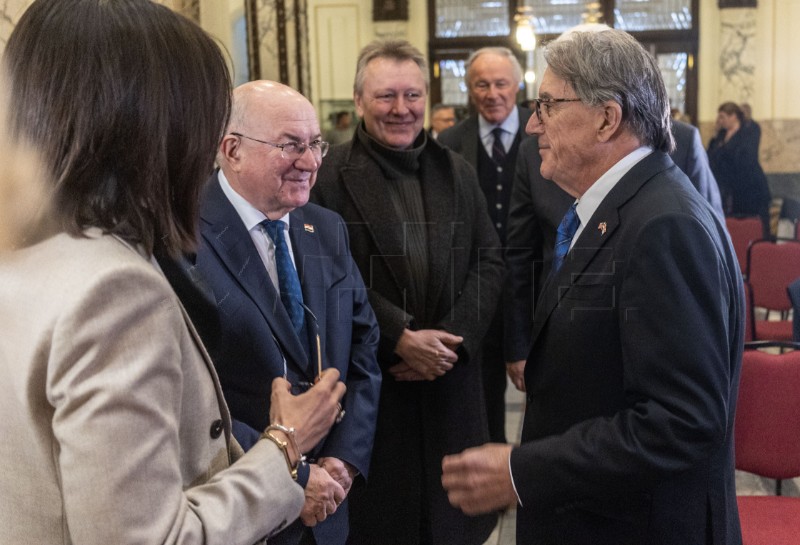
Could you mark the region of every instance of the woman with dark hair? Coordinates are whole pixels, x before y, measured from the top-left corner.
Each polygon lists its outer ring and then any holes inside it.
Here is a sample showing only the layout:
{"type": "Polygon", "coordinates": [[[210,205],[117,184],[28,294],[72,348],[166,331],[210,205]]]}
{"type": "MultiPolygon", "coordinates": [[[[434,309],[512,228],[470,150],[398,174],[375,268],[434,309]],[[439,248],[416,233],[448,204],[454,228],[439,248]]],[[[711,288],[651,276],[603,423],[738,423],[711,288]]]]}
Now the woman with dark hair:
{"type": "Polygon", "coordinates": [[[303,453],[320,440],[333,423],[344,388],[335,371],[326,373],[318,384],[302,396],[291,396],[289,383],[279,377],[273,384],[270,423],[260,441],[245,455],[231,438],[229,414],[207,353],[153,257],[193,251],[199,190],[212,171],[213,158],[230,111],[230,80],[224,59],[214,42],[192,22],[149,0],[37,0],[22,17],[8,42],[5,55],[10,89],[9,129],[14,138],[31,142],[49,174],[55,229],[45,240],[0,256],[0,408],[4,440],[0,444],[0,543],[126,544],[131,543],[252,544],[298,517],[305,496],[291,476],[303,453]]]}
{"type": "Polygon", "coordinates": [[[760,216],[764,225],[765,235],[769,235],[769,206],[771,198],[767,179],[760,165],[758,155],[758,147],[743,129],[744,113],[736,103],[726,102],[721,105],[718,110],[717,124],[719,131],[709,145],[708,152],[710,166],[719,186],[724,210],[727,215],[748,216],[760,216]]]}

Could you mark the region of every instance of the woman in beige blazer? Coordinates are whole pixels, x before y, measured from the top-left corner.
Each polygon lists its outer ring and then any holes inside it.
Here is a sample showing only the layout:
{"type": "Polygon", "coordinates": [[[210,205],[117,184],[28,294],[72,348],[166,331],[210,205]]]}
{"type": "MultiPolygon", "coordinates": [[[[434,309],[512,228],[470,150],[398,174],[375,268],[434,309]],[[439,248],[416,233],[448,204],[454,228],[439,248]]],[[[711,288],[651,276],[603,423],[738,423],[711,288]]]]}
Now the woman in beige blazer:
{"type": "Polygon", "coordinates": [[[0,256],[0,465],[0,543],[107,545],[166,543],[247,545],[267,537],[297,517],[303,504],[303,490],[290,476],[301,454],[319,441],[333,422],[344,388],[334,370],[304,396],[290,396],[288,381],[275,379],[270,423],[280,425],[243,456],[230,436],[230,418],[210,361],[178,300],[153,259],[155,252],[173,256],[193,249],[198,193],[211,172],[214,153],[229,113],[229,77],[223,57],[213,41],[190,21],[148,0],[37,0],[21,18],[6,47],[11,102],[8,126],[14,136],[33,143],[52,179],[54,235],[0,256]]]}

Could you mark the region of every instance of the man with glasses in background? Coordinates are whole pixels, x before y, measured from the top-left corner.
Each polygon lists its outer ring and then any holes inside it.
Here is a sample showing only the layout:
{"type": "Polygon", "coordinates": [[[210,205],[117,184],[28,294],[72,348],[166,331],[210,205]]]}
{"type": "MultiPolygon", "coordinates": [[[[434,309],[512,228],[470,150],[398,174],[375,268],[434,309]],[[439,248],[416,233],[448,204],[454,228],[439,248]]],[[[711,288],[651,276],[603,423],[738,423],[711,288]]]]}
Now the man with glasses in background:
{"type": "Polygon", "coordinates": [[[203,314],[191,316],[206,340],[234,421],[234,434],[246,449],[269,423],[271,381],[283,375],[297,393],[312,386],[324,368],[337,367],[347,388],[339,418],[328,436],[307,456],[307,463],[299,467],[297,479],[305,487],[306,501],[300,520],[273,538],[270,543],[344,545],[349,527],[345,498],[354,482],[367,476],[374,435],[381,378],[376,359],[379,332],[359,270],[351,257],[346,226],[337,214],[307,202],[319,168],[330,146],[322,139],[314,107],[295,90],[273,81],[254,81],[234,89],[232,115],[217,156],[219,168],[208,184],[201,209],[201,244],[196,257],[196,280],[216,301],[203,314]]]}
{"type": "Polygon", "coordinates": [[[517,504],[517,544],[626,545],[691,543],[729,545],[741,544],[734,478],[733,429],[743,346],[744,298],[737,262],[722,220],[668,155],[674,149],[668,97],[656,60],[628,33],[612,29],[597,32],[575,32],[550,44],[543,55],[548,64],[541,83],[538,104],[526,130],[537,135],[543,177],[551,179],[575,199],[559,225],[552,270],[539,295],[525,377],[528,395],[520,446],[488,444],[443,459],[443,484],[453,505],[472,515],[517,504]]]}
{"type": "MultiPolygon", "coordinates": [[[[440,135],[440,142],[463,156],[475,169],[487,203],[490,218],[503,246],[507,247],[507,232],[510,199],[519,145],[530,137],[524,131],[532,111],[515,105],[522,78],[522,68],[510,49],[503,47],[485,47],[474,52],[467,61],[465,78],[470,99],[477,112],[440,135]]],[[[484,341],[482,366],[490,439],[495,442],[506,442],[505,429],[505,405],[506,371],[518,388],[522,389],[522,375],[531,327],[518,321],[510,322],[504,320],[504,313],[514,301],[505,297],[504,304],[498,307],[484,341]]]]}

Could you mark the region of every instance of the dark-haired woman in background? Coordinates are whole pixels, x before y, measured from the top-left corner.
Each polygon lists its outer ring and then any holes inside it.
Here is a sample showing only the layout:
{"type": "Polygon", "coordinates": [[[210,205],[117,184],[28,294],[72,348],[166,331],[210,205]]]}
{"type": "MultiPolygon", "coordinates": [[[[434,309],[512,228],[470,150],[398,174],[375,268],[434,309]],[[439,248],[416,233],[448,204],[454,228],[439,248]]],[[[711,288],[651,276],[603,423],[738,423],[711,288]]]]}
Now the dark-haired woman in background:
{"type": "MultiPolygon", "coordinates": [[[[301,396],[291,396],[289,383],[279,377],[272,386],[271,425],[261,440],[243,456],[230,435],[230,419],[212,364],[175,295],[153,259],[154,254],[176,255],[193,249],[199,191],[212,170],[213,159],[230,110],[228,70],[218,47],[199,27],[164,7],[146,0],[37,0],[23,15],[8,42],[5,55],[10,91],[9,120],[0,125],[36,149],[49,175],[55,228],[43,241],[0,255],[0,465],[0,544],[165,544],[250,545],[298,517],[305,495],[290,473],[302,453],[318,442],[333,423],[344,388],[336,371],[327,372],[316,386],[301,396]]],[[[4,163],[22,159],[3,155],[4,163]]]]}
{"type": "Polygon", "coordinates": [[[758,146],[743,128],[744,114],[740,107],[732,102],[726,102],[719,107],[717,121],[719,132],[709,145],[708,152],[710,166],[719,186],[723,205],[726,215],[746,216],[760,216],[764,225],[764,232],[767,236],[770,232],[769,219],[769,206],[771,198],[767,179],[759,162],[758,153],[758,146]]]}

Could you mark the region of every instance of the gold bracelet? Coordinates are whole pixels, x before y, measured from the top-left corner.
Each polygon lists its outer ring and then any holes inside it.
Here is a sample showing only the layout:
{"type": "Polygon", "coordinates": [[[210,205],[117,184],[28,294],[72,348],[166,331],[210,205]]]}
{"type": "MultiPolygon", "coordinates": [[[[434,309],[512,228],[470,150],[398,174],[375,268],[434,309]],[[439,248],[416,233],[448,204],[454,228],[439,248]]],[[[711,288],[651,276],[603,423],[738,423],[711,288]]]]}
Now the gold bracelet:
{"type": "Polygon", "coordinates": [[[275,424],[271,424],[266,428],[265,432],[269,432],[274,430],[283,432],[287,436],[296,455],[298,459],[298,463],[303,462],[305,458],[300,450],[296,441],[295,434],[295,429],[292,427],[286,427],[281,424],[277,423],[275,424]]]}
{"type": "Polygon", "coordinates": [[[284,456],[290,474],[294,480],[297,480],[297,464],[293,465],[288,450],[288,443],[271,434],[269,428],[260,436],[260,437],[271,441],[280,449],[284,456]]]}

